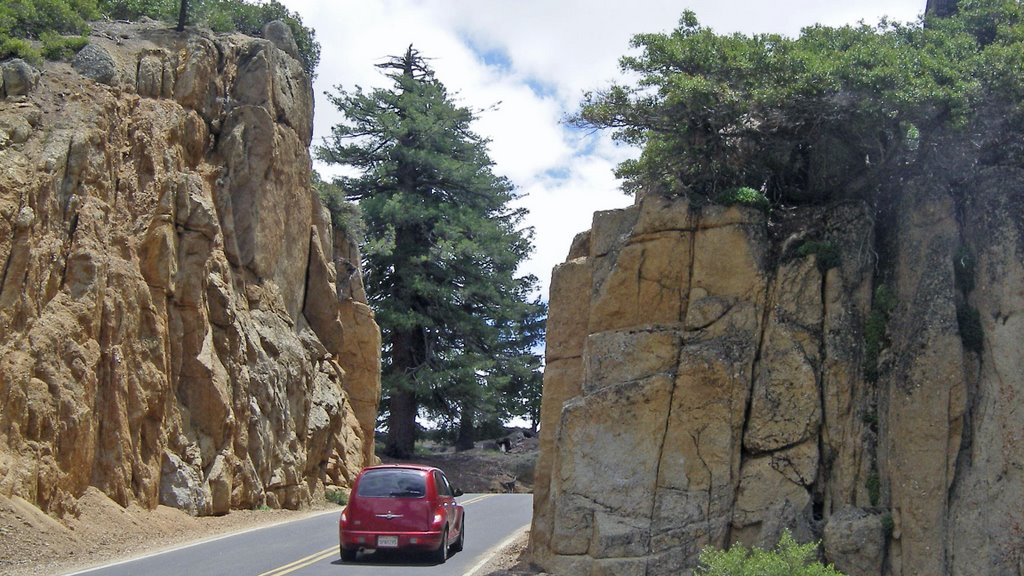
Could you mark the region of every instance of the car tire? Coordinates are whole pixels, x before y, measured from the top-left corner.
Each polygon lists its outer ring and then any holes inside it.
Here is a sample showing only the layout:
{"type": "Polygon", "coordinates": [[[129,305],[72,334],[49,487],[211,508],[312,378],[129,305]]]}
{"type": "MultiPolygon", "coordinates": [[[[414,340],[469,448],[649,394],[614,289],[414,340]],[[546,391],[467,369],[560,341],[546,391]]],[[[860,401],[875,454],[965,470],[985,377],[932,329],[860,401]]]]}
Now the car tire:
{"type": "Polygon", "coordinates": [[[354,549],[346,549],[341,546],[340,551],[341,560],[344,562],[355,562],[357,555],[358,550],[354,549]]]}
{"type": "Polygon", "coordinates": [[[447,561],[449,548],[448,541],[448,535],[449,533],[447,527],[443,530],[440,546],[433,553],[433,561],[439,564],[443,564],[447,561]]]}
{"type": "Polygon", "coordinates": [[[464,549],[465,531],[465,525],[463,520],[460,533],[458,538],[452,547],[452,552],[460,552],[464,549]]]}

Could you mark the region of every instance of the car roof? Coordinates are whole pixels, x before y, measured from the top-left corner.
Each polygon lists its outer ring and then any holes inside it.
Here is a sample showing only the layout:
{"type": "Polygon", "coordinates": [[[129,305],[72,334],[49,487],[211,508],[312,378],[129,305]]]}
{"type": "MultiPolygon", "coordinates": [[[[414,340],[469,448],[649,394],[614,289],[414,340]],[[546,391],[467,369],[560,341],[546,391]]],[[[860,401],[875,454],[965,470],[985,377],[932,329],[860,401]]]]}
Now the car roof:
{"type": "Polygon", "coordinates": [[[440,470],[437,468],[432,466],[416,464],[382,464],[364,468],[363,472],[375,470],[398,469],[407,469],[425,472],[429,472],[435,470],[440,470]]]}

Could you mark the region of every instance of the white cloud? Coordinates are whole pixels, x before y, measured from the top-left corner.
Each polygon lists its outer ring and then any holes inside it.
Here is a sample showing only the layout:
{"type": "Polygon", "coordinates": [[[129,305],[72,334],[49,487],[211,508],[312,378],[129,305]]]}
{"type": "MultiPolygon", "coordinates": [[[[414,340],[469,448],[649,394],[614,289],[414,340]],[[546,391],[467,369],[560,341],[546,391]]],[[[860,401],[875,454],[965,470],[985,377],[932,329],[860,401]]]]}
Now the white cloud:
{"type": "MultiPolygon", "coordinates": [[[[299,13],[305,24],[316,29],[322,52],[316,87],[315,145],[342,119],[322,94],[334,86],[389,86],[389,82],[374,65],[403,52],[412,43],[430,62],[440,80],[468,106],[487,110],[480,114],[474,130],[492,140],[490,149],[498,174],[507,175],[525,196],[520,202],[531,211],[526,224],[536,228],[536,253],[523,270],[539,277],[546,297],[551,268],[565,258],[574,234],[589,228],[593,211],[628,206],[632,200],[619,192],[611,169],[631,152],[613,146],[607,136],[586,138],[558,123],[563,116],[574,110],[583,91],[602,87],[618,76],[617,59],[627,51],[629,39],[636,33],[673,30],[682,11],[688,8],[705,24],[720,32],[799,34],[800,28],[819,22],[833,26],[863,20],[872,24],[884,15],[900,21],[912,20],[924,9],[924,0],[864,0],[855,4],[833,0],[782,0],[775,2],[720,0],[601,2],[582,0],[282,0],[288,8],[299,13]]],[[[322,173],[338,173],[338,169],[320,165],[322,173]]]]}

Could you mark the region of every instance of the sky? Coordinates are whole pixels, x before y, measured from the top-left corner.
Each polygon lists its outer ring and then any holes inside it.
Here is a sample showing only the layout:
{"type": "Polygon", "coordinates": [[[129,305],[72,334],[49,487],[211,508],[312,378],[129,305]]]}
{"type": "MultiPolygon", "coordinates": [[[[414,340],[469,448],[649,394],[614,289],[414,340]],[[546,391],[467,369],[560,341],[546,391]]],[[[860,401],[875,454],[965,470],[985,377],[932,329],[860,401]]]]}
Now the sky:
{"type": "MultiPolygon", "coordinates": [[[[374,65],[413,46],[427,58],[436,75],[461,104],[480,111],[474,130],[488,139],[495,173],[508,177],[522,196],[517,202],[530,211],[523,225],[533,227],[535,251],[520,272],[537,276],[541,296],[547,300],[551,269],[566,258],[573,236],[590,228],[593,212],[630,206],[634,199],[622,193],[612,171],[620,161],[637,155],[639,151],[612,143],[609,133],[587,133],[564,124],[563,117],[576,111],[584,91],[604,88],[619,77],[618,58],[629,52],[629,40],[634,34],[672,31],[684,10],[693,10],[701,23],[720,33],[777,33],[797,37],[801,28],[818,23],[837,26],[862,21],[873,24],[883,17],[898,21],[914,21],[924,9],[926,0],[688,0],[325,0],[279,0],[314,30],[323,50],[315,84],[314,145],[318,145],[342,117],[323,94],[338,87],[390,87],[390,82],[374,65]]],[[[337,166],[314,164],[324,177],[340,173],[337,166]]]]}

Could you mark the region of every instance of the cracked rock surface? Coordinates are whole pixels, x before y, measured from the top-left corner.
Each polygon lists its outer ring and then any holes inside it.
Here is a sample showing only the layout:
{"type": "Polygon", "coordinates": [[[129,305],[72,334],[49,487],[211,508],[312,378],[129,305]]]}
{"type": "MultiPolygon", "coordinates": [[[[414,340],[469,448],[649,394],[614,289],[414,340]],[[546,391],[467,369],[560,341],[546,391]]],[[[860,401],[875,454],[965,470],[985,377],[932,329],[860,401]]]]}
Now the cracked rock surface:
{"type": "Polygon", "coordinates": [[[179,34],[161,24],[96,23],[84,61],[102,54],[102,77],[76,72],[83,66],[49,62],[29,92],[0,102],[0,215],[0,496],[23,499],[56,518],[79,514],[82,496],[96,490],[120,505],[151,510],[164,503],[197,515],[222,514],[233,508],[305,508],[331,486],[346,487],[360,468],[376,460],[371,450],[379,389],[379,332],[362,293],[355,247],[336,232],[310,184],[311,84],[300,63],[268,40],[203,32],[179,34]]]}
{"type": "Polygon", "coordinates": [[[958,188],[922,177],[903,182],[893,221],[881,230],[870,206],[851,202],[780,209],[769,218],[752,207],[691,206],[686,199],[641,196],[634,206],[595,214],[592,229],[576,238],[567,261],[554,269],[551,286],[540,444],[530,548],[531,560],[552,574],[689,575],[703,546],[746,545],[772,549],[785,529],[804,542],[824,539],[824,558],[848,575],[1019,574],[1024,548],[1020,527],[1024,521],[1024,370],[1024,326],[1019,322],[1024,296],[1021,174],[1002,167],[958,188]],[[882,284],[893,299],[874,375],[866,374],[866,324],[878,308],[882,284]],[[962,332],[963,311],[977,310],[984,344],[980,349],[962,332]],[[971,262],[973,285],[964,282],[955,259],[971,262]],[[814,246],[836,249],[839,258],[820,261],[814,246]]]}

